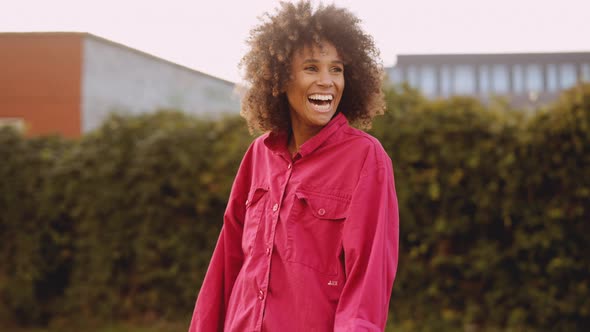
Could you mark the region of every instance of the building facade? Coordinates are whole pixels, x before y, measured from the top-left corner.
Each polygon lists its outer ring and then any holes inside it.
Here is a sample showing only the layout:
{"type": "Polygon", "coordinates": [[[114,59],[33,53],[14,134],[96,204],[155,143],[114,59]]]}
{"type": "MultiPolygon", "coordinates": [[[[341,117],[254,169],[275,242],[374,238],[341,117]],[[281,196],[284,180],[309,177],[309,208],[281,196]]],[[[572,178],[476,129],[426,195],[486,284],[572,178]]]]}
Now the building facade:
{"type": "Polygon", "coordinates": [[[390,80],[394,83],[406,82],[411,86],[417,88],[426,96],[432,98],[441,98],[457,95],[476,96],[485,102],[494,96],[503,96],[516,107],[533,108],[554,100],[562,89],[566,89],[582,81],[590,82],[590,52],[579,52],[577,53],[532,53],[510,54],[442,54],[420,55],[399,55],[395,66],[387,69],[390,80]]]}
{"type": "Polygon", "coordinates": [[[0,119],[0,123],[23,128],[28,135],[61,134],[67,137],[76,137],[99,126],[109,113],[116,112],[135,114],[154,111],[160,109],[176,109],[192,114],[208,117],[215,117],[223,113],[238,113],[240,108],[239,98],[234,92],[234,83],[202,73],[87,33],[0,33],[0,119]]]}

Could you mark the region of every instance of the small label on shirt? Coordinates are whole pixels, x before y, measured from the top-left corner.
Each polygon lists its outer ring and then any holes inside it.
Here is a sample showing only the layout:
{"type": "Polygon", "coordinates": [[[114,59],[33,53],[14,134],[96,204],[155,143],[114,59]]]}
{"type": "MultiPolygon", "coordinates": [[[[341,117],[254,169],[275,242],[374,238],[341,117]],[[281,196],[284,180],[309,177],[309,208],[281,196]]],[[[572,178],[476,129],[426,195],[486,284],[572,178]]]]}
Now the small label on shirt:
{"type": "Polygon", "coordinates": [[[329,286],[336,286],[338,285],[338,281],[334,280],[330,280],[328,283],[329,286]]]}

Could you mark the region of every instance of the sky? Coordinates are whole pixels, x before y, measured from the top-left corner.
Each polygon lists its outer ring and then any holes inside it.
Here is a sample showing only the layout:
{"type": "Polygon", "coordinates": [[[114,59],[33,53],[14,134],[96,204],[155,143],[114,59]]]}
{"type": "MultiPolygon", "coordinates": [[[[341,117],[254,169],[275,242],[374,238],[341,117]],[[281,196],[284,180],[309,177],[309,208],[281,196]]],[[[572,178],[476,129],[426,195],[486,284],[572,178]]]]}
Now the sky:
{"type": "MultiPolygon", "coordinates": [[[[88,32],[196,70],[234,82],[242,81],[238,63],[247,50],[246,40],[251,29],[258,24],[260,16],[266,12],[272,13],[279,3],[275,0],[50,0],[0,0],[0,32],[63,31],[88,32]]],[[[535,52],[590,51],[590,0],[352,0],[322,1],[347,8],[359,17],[366,32],[373,36],[385,66],[393,66],[397,54],[535,52]]]]}

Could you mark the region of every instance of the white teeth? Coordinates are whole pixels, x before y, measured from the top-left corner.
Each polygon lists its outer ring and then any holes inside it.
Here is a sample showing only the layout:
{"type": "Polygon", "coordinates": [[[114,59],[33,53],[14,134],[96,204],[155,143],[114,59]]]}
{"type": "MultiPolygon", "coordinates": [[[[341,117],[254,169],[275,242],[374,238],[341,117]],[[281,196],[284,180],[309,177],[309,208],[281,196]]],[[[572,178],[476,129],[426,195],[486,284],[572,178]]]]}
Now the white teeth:
{"type": "Polygon", "coordinates": [[[330,101],[333,99],[332,95],[314,94],[308,97],[309,99],[325,101],[330,101]]]}
{"type": "Polygon", "coordinates": [[[324,105],[318,105],[314,106],[315,109],[320,112],[326,112],[330,110],[331,106],[328,104],[324,105]]]}

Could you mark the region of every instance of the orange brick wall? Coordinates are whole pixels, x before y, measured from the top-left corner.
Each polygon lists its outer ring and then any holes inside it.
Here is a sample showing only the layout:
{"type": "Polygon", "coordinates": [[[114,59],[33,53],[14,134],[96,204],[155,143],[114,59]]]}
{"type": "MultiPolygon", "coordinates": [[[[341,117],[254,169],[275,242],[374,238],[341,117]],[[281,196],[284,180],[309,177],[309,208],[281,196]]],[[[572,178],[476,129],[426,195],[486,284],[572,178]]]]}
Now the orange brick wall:
{"type": "Polygon", "coordinates": [[[21,118],[25,121],[27,129],[25,134],[32,136],[58,133],[66,137],[77,137],[81,135],[81,117],[80,113],[81,103],[82,34],[40,33],[0,33],[0,118],[21,118]]]}

